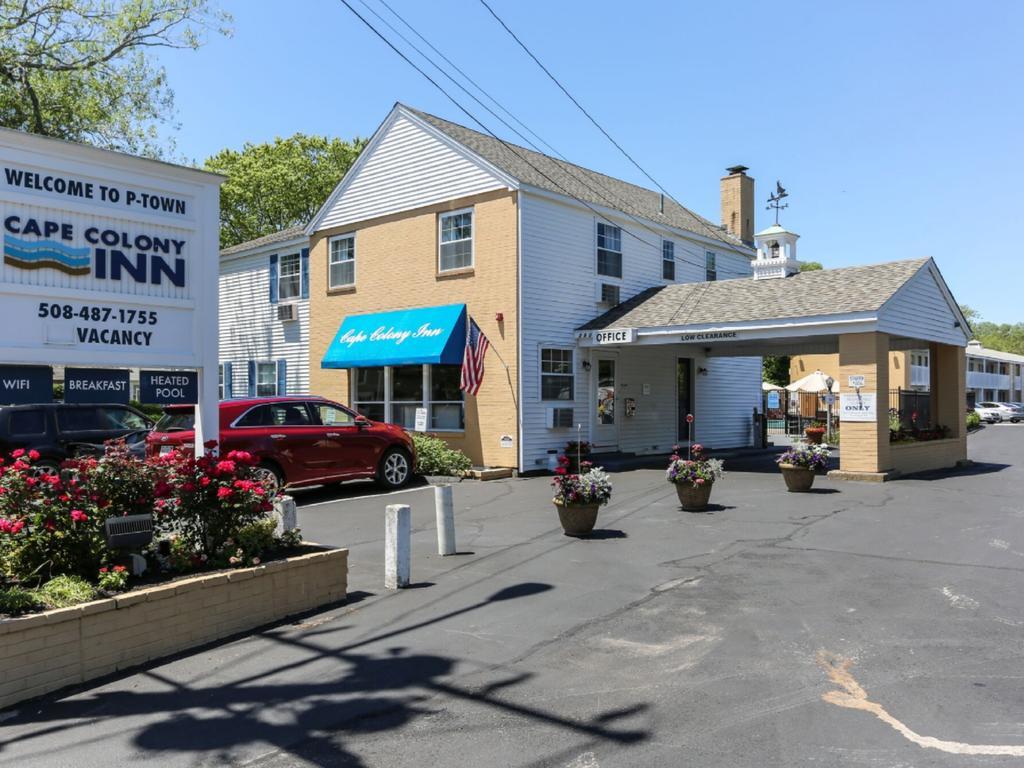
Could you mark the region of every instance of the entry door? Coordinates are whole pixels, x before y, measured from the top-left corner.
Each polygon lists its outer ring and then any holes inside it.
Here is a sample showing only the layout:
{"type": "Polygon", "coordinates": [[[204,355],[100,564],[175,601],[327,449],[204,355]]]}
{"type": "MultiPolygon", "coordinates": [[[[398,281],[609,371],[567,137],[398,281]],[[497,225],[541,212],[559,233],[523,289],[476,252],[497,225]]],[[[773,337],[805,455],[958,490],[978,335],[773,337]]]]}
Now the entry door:
{"type": "Polygon", "coordinates": [[[618,434],[618,421],[622,411],[618,404],[617,391],[617,359],[613,356],[597,357],[593,367],[595,374],[595,407],[594,411],[595,421],[593,433],[595,448],[607,450],[617,450],[619,445],[618,434]]]}

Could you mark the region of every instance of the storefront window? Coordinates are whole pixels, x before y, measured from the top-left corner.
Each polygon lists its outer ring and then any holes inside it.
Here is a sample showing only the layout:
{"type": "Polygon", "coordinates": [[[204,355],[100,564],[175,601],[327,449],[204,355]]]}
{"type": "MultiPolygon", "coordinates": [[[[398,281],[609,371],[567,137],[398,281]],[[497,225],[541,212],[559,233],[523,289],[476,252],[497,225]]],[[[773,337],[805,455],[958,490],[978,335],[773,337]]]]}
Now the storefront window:
{"type": "Polygon", "coordinates": [[[390,421],[409,429],[414,428],[416,409],[423,407],[423,368],[419,365],[414,366],[399,366],[391,368],[392,382],[392,396],[390,421]]]}
{"type": "Polygon", "coordinates": [[[330,239],[329,288],[347,287],[355,285],[355,235],[343,235],[330,239]]]}
{"type": "Polygon", "coordinates": [[[464,413],[463,394],[461,390],[461,365],[437,365],[430,367],[430,428],[436,430],[464,430],[464,413]]]}
{"type": "Polygon", "coordinates": [[[411,430],[415,427],[416,409],[427,408],[429,431],[460,431],[465,428],[463,394],[461,390],[461,365],[440,365],[432,366],[414,365],[389,367],[356,369],[354,375],[354,406],[358,412],[373,420],[390,422],[411,430]]]}
{"type": "Polygon", "coordinates": [[[277,366],[276,362],[256,362],[256,397],[277,396],[277,366]]]}
{"type": "Polygon", "coordinates": [[[357,412],[374,421],[386,421],[385,396],[385,377],[386,369],[383,367],[355,368],[355,391],[354,406],[357,412]]]}
{"type": "Polygon", "coordinates": [[[574,400],[573,350],[546,348],[541,350],[541,400],[560,400],[569,401],[574,400]]]}

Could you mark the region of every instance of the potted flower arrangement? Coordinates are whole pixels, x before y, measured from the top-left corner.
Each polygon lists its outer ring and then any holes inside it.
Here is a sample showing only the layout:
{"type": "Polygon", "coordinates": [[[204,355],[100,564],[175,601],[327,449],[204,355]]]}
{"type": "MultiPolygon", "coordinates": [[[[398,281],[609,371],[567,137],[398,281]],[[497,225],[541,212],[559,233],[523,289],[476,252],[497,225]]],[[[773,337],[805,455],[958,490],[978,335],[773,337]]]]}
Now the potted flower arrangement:
{"type": "Polygon", "coordinates": [[[666,474],[667,480],[675,485],[681,508],[687,511],[700,511],[707,507],[714,482],[722,477],[724,473],[722,460],[705,457],[703,445],[695,444],[690,447],[688,458],[681,457],[678,445],[674,449],[666,474]]]}
{"type": "Polygon", "coordinates": [[[821,445],[826,430],[824,425],[819,422],[812,422],[805,428],[804,433],[809,444],[814,445],[821,445]]]}
{"type": "Polygon", "coordinates": [[[566,456],[562,456],[551,486],[555,488],[554,502],[565,535],[582,537],[590,534],[595,525],[599,508],[610,500],[612,489],[610,477],[602,468],[590,466],[588,462],[582,462],[582,473],[569,472],[569,462],[566,456]]]}
{"type": "Polygon", "coordinates": [[[569,441],[566,445],[564,454],[564,458],[568,459],[566,466],[569,473],[579,474],[582,469],[582,463],[587,462],[591,453],[591,446],[589,442],[580,440],[581,441],[569,441]]]}
{"type": "Polygon", "coordinates": [[[807,491],[812,487],[816,472],[826,470],[830,452],[827,447],[818,445],[796,445],[778,457],[776,461],[780,468],[787,486],[788,491],[793,492],[807,491]]]}

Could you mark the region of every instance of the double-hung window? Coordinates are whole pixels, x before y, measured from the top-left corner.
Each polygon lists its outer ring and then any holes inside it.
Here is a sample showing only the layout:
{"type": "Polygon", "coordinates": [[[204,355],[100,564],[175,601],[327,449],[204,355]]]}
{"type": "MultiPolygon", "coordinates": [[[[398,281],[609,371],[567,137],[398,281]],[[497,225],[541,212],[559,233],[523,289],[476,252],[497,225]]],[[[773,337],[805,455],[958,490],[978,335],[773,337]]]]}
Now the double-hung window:
{"type": "Polygon", "coordinates": [[[329,289],[350,287],[355,285],[355,258],[356,250],[354,233],[330,238],[329,244],[329,289]]]}
{"type": "Polygon", "coordinates": [[[223,364],[218,364],[218,400],[224,400],[225,385],[224,376],[225,373],[223,364]]]}
{"type": "Polygon", "coordinates": [[[597,222],[597,271],[599,275],[622,278],[622,254],[621,231],[619,227],[601,222],[597,222]]]}
{"type": "Polygon", "coordinates": [[[674,242],[669,240],[663,240],[662,257],[662,278],[666,280],[675,280],[675,265],[674,242]]]}
{"type": "Polygon", "coordinates": [[[301,294],[301,260],[299,252],[281,256],[279,260],[278,291],[278,301],[286,301],[299,298],[301,294]]]}
{"type": "Polygon", "coordinates": [[[716,253],[708,251],[705,255],[706,277],[706,281],[713,281],[717,280],[717,274],[716,253]]]}
{"type": "Polygon", "coordinates": [[[410,365],[356,369],[353,379],[353,405],[356,411],[373,420],[397,424],[411,430],[415,427],[417,409],[427,409],[429,431],[460,431],[465,428],[463,393],[461,389],[461,365],[410,365]]]}
{"type": "Polygon", "coordinates": [[[551,348],[542,348],[540,352],[541,374],[541,399],[547,401],[555,400],[566,401],[574,400],[573,350],[569,349],[551,348]]]}
{"type": "Polygon", "coordinates": [[[473,210],[464,210],[441,214],[439,218],[439,272],[443,272],[473,267],[473,210]]]}
{"type": "Polygon", "coordinates": [[[278,380],[277,371],[277,363],[273,361],[268,362],[255,362],[256,382],[255,393],[257,397],[275,396],[278,394],[277,387],[278,380]]]}

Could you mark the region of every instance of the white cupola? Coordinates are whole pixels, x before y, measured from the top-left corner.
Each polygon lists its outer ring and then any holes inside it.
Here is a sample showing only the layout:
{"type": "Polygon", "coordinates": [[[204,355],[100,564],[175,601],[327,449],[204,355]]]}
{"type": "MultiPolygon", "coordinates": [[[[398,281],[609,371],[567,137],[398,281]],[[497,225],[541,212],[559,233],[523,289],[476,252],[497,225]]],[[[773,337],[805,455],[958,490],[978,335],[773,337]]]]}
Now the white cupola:
{"type": "Polygon", "coordinates": [[[791,232],[776,224],[754,235],[757,252],[756,258],[752,264],[754,279],[786,278],[799,272],[801,264],[796,258],[796,245],[799,235],[791,232]]]}

